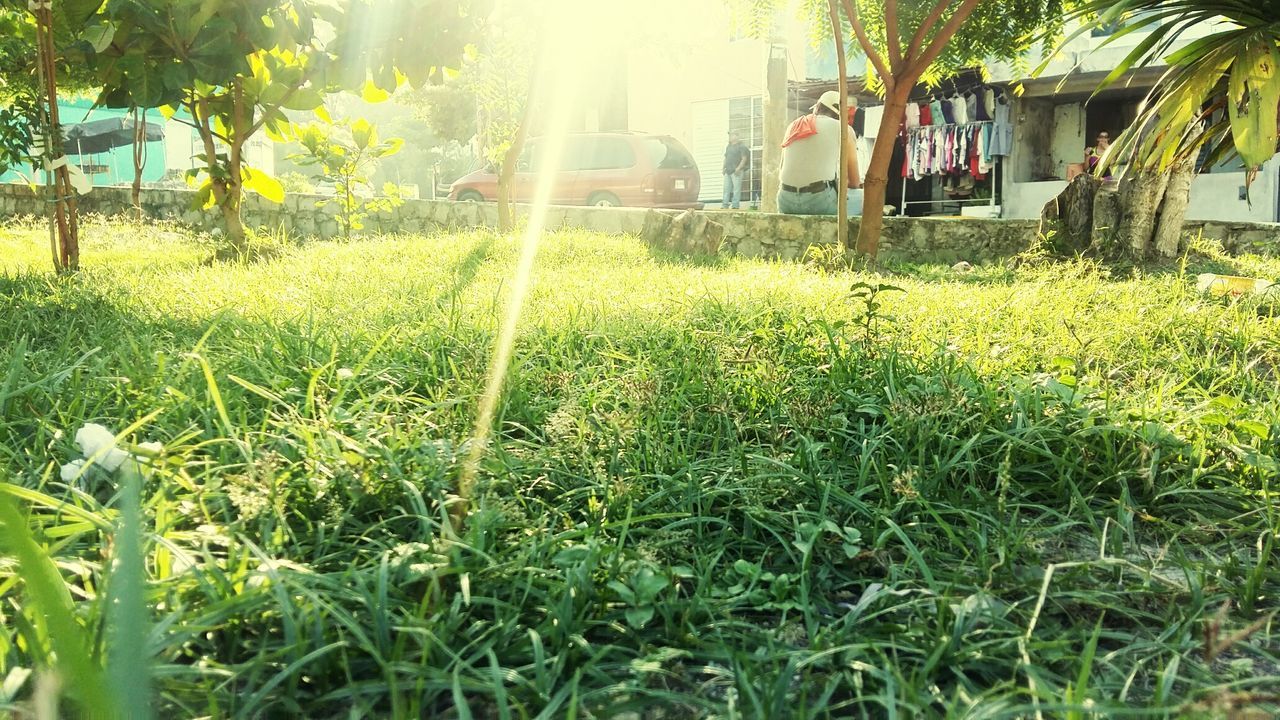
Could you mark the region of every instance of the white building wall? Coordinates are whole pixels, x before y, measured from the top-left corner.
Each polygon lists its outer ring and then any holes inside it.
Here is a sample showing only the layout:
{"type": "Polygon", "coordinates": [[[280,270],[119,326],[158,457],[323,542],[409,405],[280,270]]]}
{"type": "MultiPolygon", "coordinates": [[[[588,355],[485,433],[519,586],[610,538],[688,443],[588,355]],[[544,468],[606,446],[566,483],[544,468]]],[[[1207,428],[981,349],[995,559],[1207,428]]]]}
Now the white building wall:
{"type": "MultiPolygon", "coordinates": [[[[767,94],[765,73],[771,44],[763,41],[734,37],[730,15],[724,0],[645,0],[670,12],[666,18],[679,18],[678,22],[665,22],[661,42],[635,48],[629,54],[629,130],[671,135],[681,141],[697,159],[702,181],[701,198],[718,200],[722,195],[723,183],[721,172],[729,120],[729,101],[734,98],[762,97],[767,94]]],[[[804,78],[806,33],[791,11],[778,16],[783,22],[779,41],[788,47],[788,79],[797,80],[804,78]]]]}

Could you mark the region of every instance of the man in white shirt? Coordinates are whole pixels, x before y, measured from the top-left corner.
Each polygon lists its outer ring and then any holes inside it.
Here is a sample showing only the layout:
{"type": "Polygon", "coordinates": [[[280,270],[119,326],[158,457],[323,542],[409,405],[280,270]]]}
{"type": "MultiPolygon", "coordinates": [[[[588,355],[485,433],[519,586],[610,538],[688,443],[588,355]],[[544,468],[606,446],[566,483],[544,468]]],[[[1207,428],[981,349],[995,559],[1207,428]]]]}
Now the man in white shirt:
{"type": "MultiPolygon", "coordinates": [[[[840,118],[838,91],[826,91],[815,104],[811,114],[798,119],[789,127],[783,144],[778,205],[780,212],[787,214],[836,215],[838,199],[837,190],[841,142],[846,143],[846,170],[849,189],[861,188],[856,148],[856,137],[851,127],[840,118]]],[[[860,214],[861,191],[850,193],[849,214],[860,214]]],[[[849,107],[856,110],[856,100],[849,99],[849,107]]]]}

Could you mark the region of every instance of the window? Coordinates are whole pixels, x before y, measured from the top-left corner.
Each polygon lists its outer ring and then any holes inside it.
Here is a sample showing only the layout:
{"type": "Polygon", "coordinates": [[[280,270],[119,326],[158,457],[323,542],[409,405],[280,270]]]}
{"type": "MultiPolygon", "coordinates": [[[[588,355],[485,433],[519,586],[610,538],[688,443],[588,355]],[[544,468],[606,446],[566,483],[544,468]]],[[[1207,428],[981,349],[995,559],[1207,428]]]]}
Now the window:
{"type": "Polygon", "coordinates": [[[602,136],[583,136],[573,143],[565,164],[565,170],[609,170],[633,167],[636,163],[636,158],[629,142],[626,138],[602,136]]]}
{"type": "Polygon", "coordinates": [[[690,169],[696,167],[694,159],[684,148],[671,138],[661,137],[652,137],[644,139],[644,147],[654,167],[658,169],[690,169]]]}

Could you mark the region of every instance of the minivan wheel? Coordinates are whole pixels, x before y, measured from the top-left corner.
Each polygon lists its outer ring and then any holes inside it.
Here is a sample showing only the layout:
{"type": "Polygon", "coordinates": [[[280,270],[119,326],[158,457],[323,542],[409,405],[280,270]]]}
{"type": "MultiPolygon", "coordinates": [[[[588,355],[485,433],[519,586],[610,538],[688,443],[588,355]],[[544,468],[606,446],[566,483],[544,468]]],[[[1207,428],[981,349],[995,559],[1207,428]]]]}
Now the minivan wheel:
{"type": "Polygon", "coordinates": [[[474,190],[465,190],[458,195],[458,200],[464,202],[483,202],[484,198],[482,194],[474,190]]]}
{"type": "Polygon", "coordinates": [[[591,193],[588,199],[587,204],[591,206],[602,207],[620,207],[621,203],[618,197],[610,192],[602,192],[591,193]]]}

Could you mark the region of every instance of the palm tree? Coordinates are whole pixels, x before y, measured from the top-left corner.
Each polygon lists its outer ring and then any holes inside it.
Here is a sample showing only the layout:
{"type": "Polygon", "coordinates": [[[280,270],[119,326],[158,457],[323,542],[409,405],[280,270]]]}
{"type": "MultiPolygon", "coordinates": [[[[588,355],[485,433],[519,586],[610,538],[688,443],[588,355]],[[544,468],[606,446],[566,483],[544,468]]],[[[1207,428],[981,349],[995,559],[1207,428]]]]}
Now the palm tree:
{"type": "Polygon", "coordinates": [[[1118,166],[1122,180],[1117,187],[1108,187],[1092,176],[1081,176],[1045,208],[1042,219],[1069,244],[1142,259],[1152,254],[1175,257],[1184,241],[1183,223],[1198,162],[1212,164],[1237,156],[1247,169],[1246,183],[1252,180],[1255,170],[1275,154],[1277,147],[1277,104],[1280,100],[1280,0],[1086,0],[1067,14],[1067,19],[1081,24],[1062,42],[1062,46],[1097,27],[1115,28],[1098,50],[1123,37],[1146,33],[1098,87],[1099,92],[1140,67],[1161,64],[1167,67],[1140,107],[1137,119],[1102,156],[1097,173],[1118,166]],[[1193,38],[1186,37],[1191,29],[1211,31],[1193,38]]]}
{"type": "Polygon", "coordinates": [[[1254,170],[1273,156],[1277,149],[1277,108],[1280,98],[1280,0],[1092,0],[1075,9],[1068,18],[1085,22],[1066,42],[1097,26],[1119,26],[1101,47],[1129,34],[1149,33],[1102,82],[1099,91],[1137,67],[1163,62],[1168,68],[1143,105],[1137,122],[1118,139],[1105,162],[1125,157],[1142,169],[1163,171],[1193,159],[1207,145],[1207,163],[1237,155],[1246,167],[1254,170]],[[1190,29],[1212,27],[1214,31],[1175,48],[1190,29]]]}

